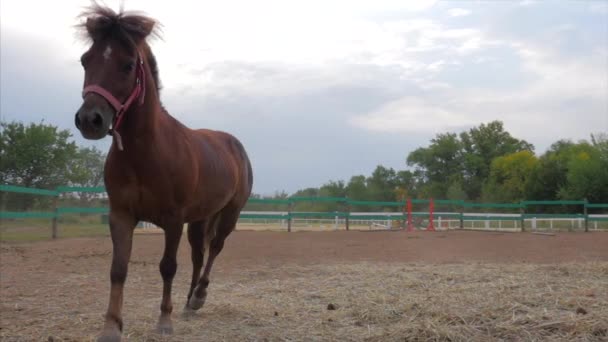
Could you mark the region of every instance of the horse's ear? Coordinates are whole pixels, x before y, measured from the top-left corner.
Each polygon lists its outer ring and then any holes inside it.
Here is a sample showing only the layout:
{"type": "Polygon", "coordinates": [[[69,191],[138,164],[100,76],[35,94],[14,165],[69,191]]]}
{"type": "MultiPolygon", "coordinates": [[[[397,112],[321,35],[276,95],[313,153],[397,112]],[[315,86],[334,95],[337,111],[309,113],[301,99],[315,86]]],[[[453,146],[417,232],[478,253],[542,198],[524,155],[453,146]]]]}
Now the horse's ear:
{"type": "Polygon", "coordinates": [[[135,15],[129,15],[121,18],[120,20],[120,24],[136,41],[140,41],[146,39],[149,35],[157,36],[157,29],[158,23],[153,19],[145,16],[135,15]]]}
{"type": "Polygon", "coordinates": [[[84,25],[89,36],[93,41],[97,41],[103,38],[103,36],[107,33],[109,28],[112,24],[112,19],[104,16],[100,16],[98,17],[91,17],[87,18],[86,22],[84,25]]]}

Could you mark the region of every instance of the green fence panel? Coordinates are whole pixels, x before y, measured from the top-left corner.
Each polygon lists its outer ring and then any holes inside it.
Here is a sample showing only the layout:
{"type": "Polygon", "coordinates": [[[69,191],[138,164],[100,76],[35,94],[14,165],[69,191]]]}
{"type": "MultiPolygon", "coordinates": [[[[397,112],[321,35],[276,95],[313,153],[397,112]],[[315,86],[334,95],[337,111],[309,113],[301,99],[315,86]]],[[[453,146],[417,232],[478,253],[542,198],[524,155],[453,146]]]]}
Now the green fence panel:
{"type": "Polygon", "coordinates": [[[586,206],[584,207],[591,208],[608,208],[608,204],[593,203],[588,203],[584,205],[586,206]]]}
{"type": "Polygon", "coordinates": [[[248,203],[255,203],[274,204],[289,204],[292,202],[288,199],[268,199],[254,198],[250,198],[248,201],[248,203]]]}
{"type": "Polygon", "coordinates": [[[346,198],[340,197],[291,197],[290,200],[294,202],[346,202],[347,200],[346,198]]]}
{"type": "Polygon", "coordinates": [[[58,214],[62,214],[83,213],[92,213],[90,214],[97,213],[102,214],[107,213],[109,212],[109,208],[103,207],[92,207],[94,208],[86,207],[61,207],[57,209],[58,214]]]}
{"type": "Polygon", "coordinates": [[[55,213],[53,212],[0,212],[0,219],[12,219],[35,218],[52,218],[56,217],[55,213]]]}
{"type": "Polygon", "coordinates": [[[524,206],[520,203],[470,203],[464,202],[463,205],[464,207],[473,208],[507,208],[518,209],[523,207],[524,206]]]}
{"type": "Polygon", "coordinates": [[[426,199],[413,199],[411,200],[412,204],[426,204],[430,203],[430,200],[426,199]]]}
{"type": "Polygon", "coordinates": [[[566,200],[564,201],[522,201],[523,206],[524,205],[585,205],[586,203],[585,201],[579,200],[566,200]]]}
{"type": "Polygon", "coordinates": [[[451,200],[438,199],[434,200],[435,205],[436,204],[443,205],[462,205],[463,203],[463,201],[459,200],[451,200]]]}
{"type": "Polygon", "coordinates": [[[398,202],[378,201],[372,201],[352,200],[348,200],[348,204],[352,205],[369,206],[385,206],[398,207],[402,207],[406,205],[406,203],[402,202],[398,202]]]}
{"type": "Polygon", "coordinates": [[[77,187],[61,186],[56,188],[57,191],[61,193],[70,192],[78,192],[97,193],[102,193],[106,192],[106,191],[105,187],[77,187]]]}
{"type": "Polygon", "coordinates": [[[23,187],[19,186],[9,185],[0,185],[0,191],[6,192],[21,193],[39,195],[52,196],[56,196],[59,194],[57,191],[41,189],[23,187]]]}

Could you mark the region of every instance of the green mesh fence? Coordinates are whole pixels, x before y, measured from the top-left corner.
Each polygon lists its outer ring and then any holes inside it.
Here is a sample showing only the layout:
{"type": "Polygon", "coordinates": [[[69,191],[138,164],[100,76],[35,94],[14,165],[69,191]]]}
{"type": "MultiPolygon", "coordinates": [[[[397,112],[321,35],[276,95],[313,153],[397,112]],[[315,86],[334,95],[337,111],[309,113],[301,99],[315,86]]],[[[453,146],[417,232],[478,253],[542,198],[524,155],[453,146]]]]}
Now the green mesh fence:
{"type": "MultiPolygon", "coordinates": [[[[53,190],[32,188],[10,185],[0,185],[0,239],[4,241],[27,241],[62,237],[108,235],[108,206],[107,195],[103,187],[80,187],[62,186],[53,190]]],[[[538,229],[547,226],[551,228],[572,230],[583,229],[608,229],[608,204],[594,203],[579,200],[557,201],[523,201],[519,203],[473,203],[464,201],[435,199],[433,203],[435,224],[447,228],[469,227],[476,228],[500,227],[503,221],[516,221],[525,229],[538,229]]],[[[337,197],[293,197],[280,199],[250,198],[241,216],[241,221],[256,222],[276,222],[289,229],[292,223],[302,219],[307,222],[335,220],[336,225],[347,226],[352,222],[377,220],[394,221],[396,226],[404,227],[408,218],[405,201],[370,201],[337,197]]],[[[429,224],[431,199],[412,199],[412,217],[415,225],[422,229],[429,224]]]]}

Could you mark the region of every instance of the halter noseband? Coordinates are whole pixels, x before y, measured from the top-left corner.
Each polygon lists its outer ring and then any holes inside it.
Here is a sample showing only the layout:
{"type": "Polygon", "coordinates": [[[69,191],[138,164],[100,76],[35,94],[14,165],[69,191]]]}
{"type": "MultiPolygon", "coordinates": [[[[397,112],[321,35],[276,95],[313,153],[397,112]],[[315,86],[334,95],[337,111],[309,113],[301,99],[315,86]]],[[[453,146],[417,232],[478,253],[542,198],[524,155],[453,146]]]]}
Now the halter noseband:
{"type": "Polygon", "coordinates": [[[123,149],[122,140],[120,135],[117,130],[123,119],[124,115],[134,101],[139,97],[139,103],[141,106],[144,102],[145,92],[145,72],[143,64],[143,59],[140,53],[138,51],[138,56],[136,74],[136,84],[134,89],[124,103],[122,103],[113,95],[107,90],[100,86],[95,84],[84,87],[82,94],[83,98],[90,93],[94,93],[102,97],[115,109],[116,113],[113,120],[112,126],[108,133],[113,136],[116,140],[118,148],[121,152],[123,149]]]}

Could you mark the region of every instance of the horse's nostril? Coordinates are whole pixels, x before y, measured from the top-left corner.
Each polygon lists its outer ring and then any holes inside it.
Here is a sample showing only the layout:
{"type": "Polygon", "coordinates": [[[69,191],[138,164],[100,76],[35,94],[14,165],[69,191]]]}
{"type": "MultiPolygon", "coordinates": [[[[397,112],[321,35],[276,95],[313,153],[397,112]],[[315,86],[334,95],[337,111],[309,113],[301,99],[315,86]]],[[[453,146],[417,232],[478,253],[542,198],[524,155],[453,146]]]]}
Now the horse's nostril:
{"type": "Polygon", "coordinates": [[[80,128],[81,122],[80,117],[78,113],[76,113],[75,116],[75,125],[79,130],[80,128]]]}
{"type": "Polygon", "coordinates": [[[94,116],[92,122],[93,126],[97,128],[101,127],[103,123],[103,117],[98,113],[94,113],[94,116]]]}

